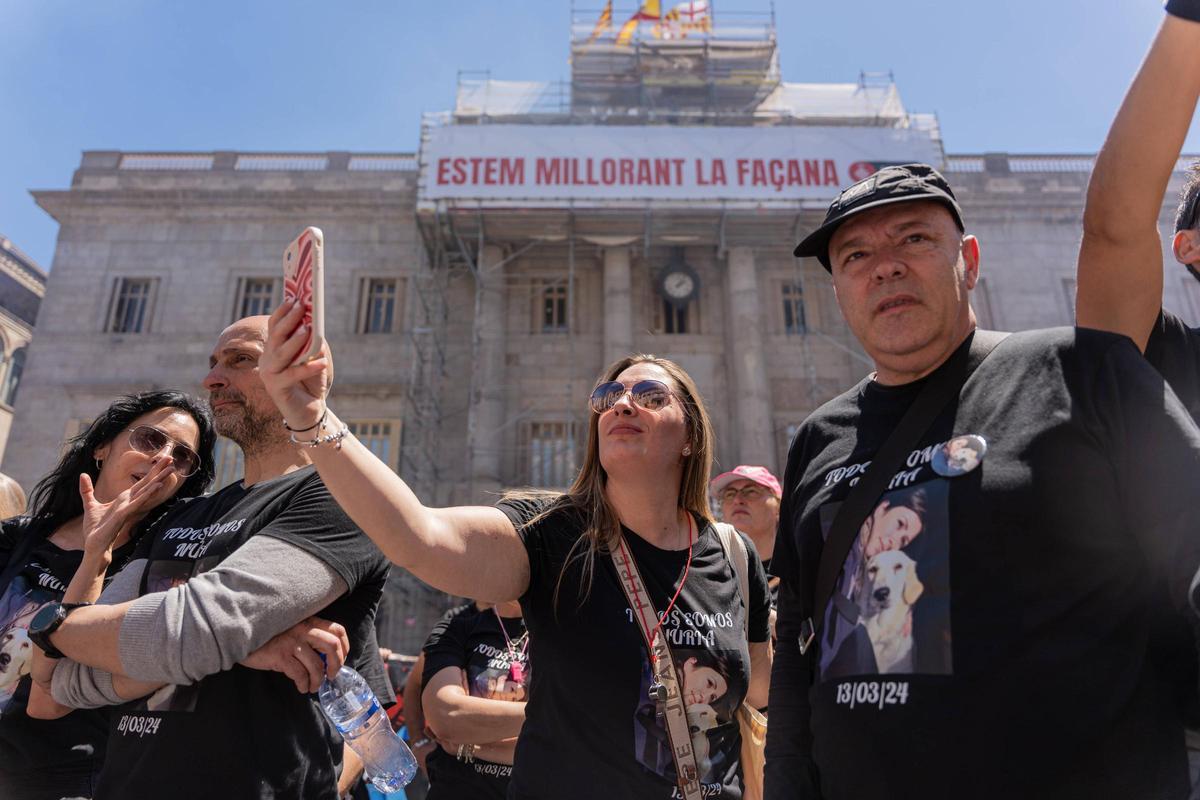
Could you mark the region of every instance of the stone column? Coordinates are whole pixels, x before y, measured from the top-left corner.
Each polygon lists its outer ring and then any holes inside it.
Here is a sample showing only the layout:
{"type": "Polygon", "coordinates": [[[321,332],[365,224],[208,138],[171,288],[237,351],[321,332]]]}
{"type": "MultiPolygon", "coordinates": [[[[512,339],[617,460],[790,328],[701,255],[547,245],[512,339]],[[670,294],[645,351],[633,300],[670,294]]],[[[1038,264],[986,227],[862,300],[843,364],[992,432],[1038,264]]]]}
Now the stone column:
{"type": "Polygon", "coordinates": [[[629,246],[605,247],[603,251],[604,265],[604,364],[608,364],[631,353],[633,349],[633,320],[630,252],[629,246]]]}
{"type": "Polygon", "coordinates": [[[505,368],[506,348],[505,325],[505,267],[499,266],[505,256],[498,245],[485,245],[480,252],[477,275],[473,332],[471,393],[469,406],[467,438],[471,502],[489,504],[495,501],[484,494],[501,489],[502,426],[505,420],[505,368]]]}
{"type": "Polygon", "coordinates": [[[769,385],[765,363],[762,328],[763,310],[760,299],[753,249],[747,247],[732,247],[727,252],[727,273],[729,304],[729,360],[733,367],[734,385],[729,393],[736,420],[737,439],[735,445],[736,463],[762,465],[777,473],[769,385]]]}

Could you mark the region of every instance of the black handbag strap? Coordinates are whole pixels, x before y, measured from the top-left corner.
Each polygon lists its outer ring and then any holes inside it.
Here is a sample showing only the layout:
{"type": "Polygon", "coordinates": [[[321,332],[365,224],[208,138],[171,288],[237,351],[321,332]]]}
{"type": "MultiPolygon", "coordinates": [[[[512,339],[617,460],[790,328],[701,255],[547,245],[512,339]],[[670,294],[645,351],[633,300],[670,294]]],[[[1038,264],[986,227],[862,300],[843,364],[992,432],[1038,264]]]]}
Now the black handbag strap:
{"type": "Polygon", "coordinates": [[[976,329],[968,347],[957,351],[943,369],[936,371],[921,389],[917,397],[872,460],[857,484],[853,486],[837,512],[822,550],[810,614],[804,622],[801,633],[801,652],[806,653],[813,641],[817,640],[825,616],[824,610],[833,594],[837,578],[864,521],[911,450],[951,400],[958,395],[966,381],[978,366],[1008,334],[976,329]]]}

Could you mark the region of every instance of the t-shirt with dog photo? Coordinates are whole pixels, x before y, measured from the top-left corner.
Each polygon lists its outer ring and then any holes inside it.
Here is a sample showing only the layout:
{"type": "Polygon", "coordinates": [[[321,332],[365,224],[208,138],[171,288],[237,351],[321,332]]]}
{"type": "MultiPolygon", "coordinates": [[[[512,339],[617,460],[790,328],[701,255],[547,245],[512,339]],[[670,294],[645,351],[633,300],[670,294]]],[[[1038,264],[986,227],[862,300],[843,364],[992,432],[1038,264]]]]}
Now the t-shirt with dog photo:
{"type": "MultiPolygon", "coordinates": [[[[531,639],[531,657],[534,667],[524,727],[518,740],[508,796],[513,800],[544,798],[659,800],[681,797],[660,703],[650,695],[651,670],[644,641],[608,553],[595,556],[590,580],[576,545],[585,529],[580,513],[560,506],[527,526],[552,501],[512,499],[499,503],[523,539],[530,565],[530,585],[520,601],[531,639]]],[[[744,607],[737,578],[712,525],[698,519],[690,566],[674,606],[666,613],[688,563],[688,550],[661,550],[625,527],[623,533],[655,610],[664,617],[662,626],[680,681],[705,798],[741,799],[740,734],[735,714],[747,691],[749,668],[745,613],[749,615],[749,641],[768,641],[769,600],[766,577],[752,542],[743,535],[749,557],[749,594],[744,607]]]]}
{"type": "Polygon", "coordinates": [[[1163,381],[1126,338],[1079,328],[1013,334],[998,345],[910,451],[862,523],[825,609],[814,656],[798,653],[802,613],[813,590],[822,547],[839,506],[920,391],[924,381],[889,387],[868,379],[818,409],[802,425],[789,454],[773,570],[783,577],[767,751],[767,797],[879,800],[901,797],[1184,797],[1189,789],[1180,713],[1152,655],[1151,630],[1164,612],[1163,589],[1168,589],[1179,619],[1191,614],[1190,587],[1200,561],[1195,501],[1200,494],[1200,432],[1163,381]]]}
{"type": "MultiPolygon", "coordinates": [[[[437,673],[450,666],[462,671],[469,695],[478,698],[525,702],[531,672],[527,632],[522,618],[503,617],[502,624],[491,607],[480,610],[473,604],[434,628],[424,646],[425,662],[421,685],[426,686],[437,673]]],[[[427,757],[427,768],[430,784],[429,800],[505,800],[512,766],[477,758],[468,764],[439,746],[427,757]]]]}
{"type": "MultiPolygon", "coordinates": [[[[26,634],[32,617],[44,603],[59,601],[83,559],[83,550],[65,550],[48,540],[49,531],[26,516],[0,522],[0,572],[7,570],[10,557],[22,558],[24,564],[5,586],[0,587],[0,796],[8,800],[42,800],[66,797],[90,797],[104,757],[108,733],[108,712],[101,710],[78,710],[55,720],[34,720],[25,714],[31,688],[30,670],[35,646],[26,634]]],[[[114,551],[109,574],[113,574],[126,562],[138,543],[132,540],[114,551]]]]}
{"type": "MultiPolygon", "coordinates": [[[[108,754],[96,793],[97,800],[166,796],[174,798],[295,798],[299,800],[335,800],[343,743],[312,695],[300,694],[291,679],[279,672],[252,669],[239,664],[188,685],[169,685],[149,696],[113,710],[108,754]]],[[[344,625],[352,645],[346,663],[359,671],[382,699],[388,690],[372,622],[388,573],[388,562],[334,501],[312,466],[246,487],[239,481],[208,497],[185,500],[145,537],[137,556],[147,558],[141,580],[141,594],[164,591],[217,566],[253,536],[270,536],[319,557],[344,579],[348,591],[315,615],[344,625]]]]}

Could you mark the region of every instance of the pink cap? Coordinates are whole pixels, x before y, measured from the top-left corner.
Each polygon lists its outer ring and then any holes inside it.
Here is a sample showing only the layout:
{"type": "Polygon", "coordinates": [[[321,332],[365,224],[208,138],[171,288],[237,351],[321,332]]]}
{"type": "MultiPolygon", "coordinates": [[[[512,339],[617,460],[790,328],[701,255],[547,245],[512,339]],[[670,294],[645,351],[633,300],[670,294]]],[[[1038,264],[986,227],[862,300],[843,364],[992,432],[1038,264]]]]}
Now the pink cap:
{"type": "Polygon", "coordinates": [[[738,480],[749,480],[767,488],[777,497],[781,497],[782,491],[779,481],[767,468],[761,466],[739,465],[732,470],[719,475],[710,482],[711,491],[715,494],[720,492],[731,483],[738,480]]]}

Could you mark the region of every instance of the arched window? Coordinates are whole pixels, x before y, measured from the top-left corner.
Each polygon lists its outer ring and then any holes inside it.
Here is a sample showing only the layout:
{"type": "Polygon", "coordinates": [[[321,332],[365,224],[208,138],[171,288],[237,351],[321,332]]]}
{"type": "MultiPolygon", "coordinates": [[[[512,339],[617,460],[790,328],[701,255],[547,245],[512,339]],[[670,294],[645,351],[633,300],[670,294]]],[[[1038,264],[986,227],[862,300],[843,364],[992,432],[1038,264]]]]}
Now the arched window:
{"type": "Polygon", "coordinates": [[[22,374],[26,356],[26,347],[22,347],[15,350],[9,360],[8,368],[4,378],[2,388],[0,388],[0,395],[5,403],[11,406],[15,403],[18,387],[22,374]]]}

